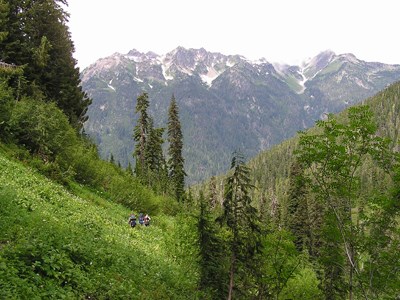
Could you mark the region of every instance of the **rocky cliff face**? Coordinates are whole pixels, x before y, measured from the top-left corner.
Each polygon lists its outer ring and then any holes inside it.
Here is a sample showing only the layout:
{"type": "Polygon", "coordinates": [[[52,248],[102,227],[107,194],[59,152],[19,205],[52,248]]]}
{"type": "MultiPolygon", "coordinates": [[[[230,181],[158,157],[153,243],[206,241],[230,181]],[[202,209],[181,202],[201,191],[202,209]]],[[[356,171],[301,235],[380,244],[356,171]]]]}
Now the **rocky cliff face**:
{"type": "Polygon", "coordinates": [[[194,182],[226,170],[229,166],[230,157],[234,150],[241,150],[248,157],[293,135],[299,130],[310,126],[325,113],[330,112],[335,113],[374,94],[393,82],[400,79],[400,65],[390,65],[361,61],[351,54],[337,55],[330,51],[325,51],[298,66],[272,64],[264,59],[257,61],[250,61],[241,56],[228,56],[218,53],[208,52],[204,49],[187,49],[180,47],[164,55],[158,55],[152,52],[144,53],[133,50],[126,54],[116,53],[112,56],[100,59],[82,72],[82,82],[84,90],[94,99],[88,111],[89,120],[85,126],[86,132],[95,139],[104,158],[108,158],[112,152],[115,159],[125,166],[132,157],[133,148],[132,131],[136,121],[135,111],[136,99],[143,91],[148,92],[150,101],[150,112],[154,118],[157,126],[165,126],[170,98],[174,94],[179,106],[184,138],[186,166],[189,182],[194,182]]]}

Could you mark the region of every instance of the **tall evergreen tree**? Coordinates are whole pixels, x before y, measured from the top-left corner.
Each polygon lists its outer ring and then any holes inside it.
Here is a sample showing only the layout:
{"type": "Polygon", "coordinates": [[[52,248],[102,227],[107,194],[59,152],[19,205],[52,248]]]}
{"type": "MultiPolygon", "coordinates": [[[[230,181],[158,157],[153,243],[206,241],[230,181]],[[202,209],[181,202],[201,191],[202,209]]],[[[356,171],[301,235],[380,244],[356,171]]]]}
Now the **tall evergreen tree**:
{"type": "Polygon", "coordinates": [[[228,177],[225,187],[225,193],[223,205],[224,211],[224,221],[232,235],[230,242],[230,264],[229,279],[228,299],[232,299],[235,285],[235,279],[238,275],[238,270],[247,270],[244,277],[246,282],[248,280],[247,276],[251,273],[247,267],[251,264],[257,249],[259,236],[259,228],[257,222],[257,211],[251,204],[250,190],[254,187],[250,184],[249,169],[245,166],[243,158],[241,154],[235,153],[232,159],[231,170],[232,174],[228,177]]]}
{"type": "Polygon", "coordinates": [[[47,0],[35,0],[29,1],[11,0],[7,2],[9,8],[4,29],[9,33],[0,43],[0,60],[19,65],[24,66],[24,74],[26,82],[23,92],[28,95],[42,98],[48,101],[54,101],[57,105],[68,116],[70,123],[80,130],[87,118],[86,111],[92,100],[82,91],[80,84],[79,70],[76,66],[76,61],[73,57],[74,48],[67,25],[68,15],[63,9],[61,4],[66,5],[67,1],[47,0]]]}
{"type": "Polygon", "coordinates": [[[199,249],[199,264],[200,268],[199,287],[202,290],[208,290],[212,295],[212,299],[222,299],[226,297],[226,286],[227,282],[225,274],[225,264],[226,258],[225,253],[226,251],[225,244],[218,235],[218,231],[215,223],[212,217],[210,203],[206,201],[202,192],[200,192],[199,200],[200,208],[197,225],[199,249]]]}
{"type": "Polygon", "coordinates": [[[183,146],[183,136],[181,128],[181,124],[179,118],[179,112],[177,104],[174,95],[172,96],[169,108],[168,119],[168,140],[169,144],[168,153],[169,158],[168,160],[169,172],[169,176],[171,181],[173,192],[175,197],[179,202],[183,201],[184,193],[185,178],[186,174],[184,169],[183,146]]]}
{"type": "Polygon", "coordinates": [[[210,206],[213,210],[216,206],[217,202],[217,193],[216,180],[215,176],[212,176],[210,180],[209,187],[209,200],[210,206]]]}
{"type": "Polygon", "coordinates": [[[148,94],[145,92],[137,98],[137,100],[135,112],[139,114],[136,126],[134,128],[133,136],[136,143],[135,146],[134,154],[133,154],[136,161],[135,171],[137,176],[143,181],[147,180],[146,179],[147,166],[146,163],[146,153],[148,138],[148,132],[150,119],[147,111],[149,106],[148,94]]]}
{"type": "Polygon", "coordinates": [[[295,244],[298,251],[306,250],[310,253],[310,243],[311,235],[307,199],[307,186],[306,181],[303,175],[303,171],[301,165],[296,161],[294,161],[291,166],[288,201],[287,227],[291,231],[295,238],[295,244]]]}
{"type": "Polygon", "coordinates": [[[163,138],[164,128],[154,128],[153,119],[149,117],[148,127],[147,131],[148,135],[145,152],[146,154],[145,160],[145,164],[147,168],[147,177],[148,185],[152,187],[155,191],[165,193],[167,189],[168,182],[168,172],[165,158],[162,147],[164,140],[163,138]]]}

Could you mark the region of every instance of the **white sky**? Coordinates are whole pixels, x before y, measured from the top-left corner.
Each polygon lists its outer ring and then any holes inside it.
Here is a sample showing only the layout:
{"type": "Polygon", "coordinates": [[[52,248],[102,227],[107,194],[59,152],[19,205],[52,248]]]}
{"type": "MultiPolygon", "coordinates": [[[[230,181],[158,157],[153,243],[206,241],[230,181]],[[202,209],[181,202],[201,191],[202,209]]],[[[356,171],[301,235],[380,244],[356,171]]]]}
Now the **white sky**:
{"type": "Polygon", "coordinates": [[[322,51],[329,49],[338,54],[350,52],[365,61],[376,61],[393,64],[400,64],[399,20],[400,0],[261,0],[131,0],[68,0],[70,16],[69,26],[76,49],[74,56],[78,61],[78,66],[82,69],[102,57],[108,56],[115,52],[126,53],[133,48],[141,52],[152,51],[161,55],[181,46],[188,48],[203,48],[212,52],[220,52],[226,55],[239,54],[253,60],[264,57],[270,62],[277,62],[295,64],[322,51]]]}

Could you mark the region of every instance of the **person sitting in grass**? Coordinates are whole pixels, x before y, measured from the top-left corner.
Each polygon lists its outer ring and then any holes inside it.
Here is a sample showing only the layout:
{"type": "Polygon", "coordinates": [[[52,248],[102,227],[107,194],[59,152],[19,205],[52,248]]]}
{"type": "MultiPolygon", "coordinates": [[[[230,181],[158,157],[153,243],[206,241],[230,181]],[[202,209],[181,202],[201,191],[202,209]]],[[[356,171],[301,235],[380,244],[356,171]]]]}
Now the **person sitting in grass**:
{"type": "Polygon", "coordinates": [[[149,226],[150,225],[150,221],[151,219],[147,213],[144,218],[144,222],[145,226],[149,226]]]}
{"type": "Polygon", "coordinates": [[[140,213],[139,216],[139,224],[142,225],[144,224],[144,218],[143,213],[140,213]]]}
{"type": "Polygon", "coordinates": [[[133,229],[136,225],[136,217],[134,213],[132,211],[132,213],[129,218],[128,223],[133,229]]]}

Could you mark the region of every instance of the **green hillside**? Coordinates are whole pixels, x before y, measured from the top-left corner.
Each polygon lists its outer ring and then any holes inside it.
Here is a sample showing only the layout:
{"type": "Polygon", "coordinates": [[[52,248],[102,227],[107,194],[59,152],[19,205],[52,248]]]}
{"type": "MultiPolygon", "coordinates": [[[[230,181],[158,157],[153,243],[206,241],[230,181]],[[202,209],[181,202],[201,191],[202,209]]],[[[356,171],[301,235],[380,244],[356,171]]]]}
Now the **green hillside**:
{"type": "Polygon", "coordinates": [[[98,194],[78,185],[74,187],[75,192],[69,191],[18,162],[8,159],[4,154],[0,154],[0,285],[0,299],[7,299],[152,299],[192,299],[196,294],[197,267],[196,260],[195,235],[190,220],[182,221],[179,215],[173,218],[161,215],[153,216],[151,226],[130,228],[126,221],[130,213],[127,208],[104,199],[98,194]]]}
{"type": "MultiPolygon", "coordinates": [[[[249,158],[247,165],[249,166],[251,174],[252,182],[257,188],[254,196],[258,205],[263,193],[270,197],[277,196],[281,201],[286,202],[288,185],[289,181],[290,167],[295,157],[294,153],[298,147],[299,135],[298,135],[277,145],[268,150],[264,151],[253,157],[249,158]]],[[[362,101],[360,105],[368,105],[371,109],[374,115],[374,119],[378,126],[378,134],[391,140],[391,150],[398,152],[400,148],[400,81],[389,86],[374,96],[362,101]]],[[[223,174],[215,178],[216,182],[218,201],[222,202],[224,179],[225,175],[223,174]]],[[[207,190],[210,184],[209,180],[200,185],[191,187],[195,192],[200,189],[207,190]]],[[[339,120],[343,120],[347,116],[348,109],[334,116],[339,120]]],[[[306,131],[310,133],[315,133],[317,129],[315,126],[306,131]]],[[[375,181],[376,184],[380,183],[375,181]]]]}
{"type": "MultiPolygon", "coordinates": [[[[400,245],[399,164],[400,96],[400,81],[388,87],[373,97],[367,99],[360,105],[352,107],[337,115],[330,115],[326,120],[317,122],[316,126],[258,155],[247,162],[249,182],[253,185],[251,196],[252,205],[258,209],[261,222],[275,234],[290,232],[297,250],[306,255],[320,281],[318,285],[323,295],[310,297],[297,295],[294,299],[366,299],[397,299],[400,276],[400,263],[398,259],[398,250],[400,245]]],[[[225,210],[227,187],[233,175],[231,171],[226,174],[213,178],[199,186],[194,186],[192,190],[194,194],[201,191],[216,208],[225,210]]],[[[300,283],[304,286],[307,279],[303,278],[300,283]]],[[[277,299],[285,299],[281,293],[277,299]]],[[[270,233],[266,240],[273,239],[270,233]]],[[[291,257],[288,252],[285,257],[291,257]]]]}
{"type": "MultiPolygon", "coordinates": [[[[316,127],[254,158],[247,164],[240,152],[233,152],[230,172],[200,188],[184,191],[184,167],[182,135],[178,106],[173,96],[168,111],[167,141],[169,145],[166,158],[163,152],[163,128],[156,128],[148,111],[147,93],[142,94],[135,111],[140,114],[134,130],[136,166],[124,168],[110,155],[110,161],[101,160],[97,148],[84,132],[83,125],[87,119],[86,113],[91,101],[81,89],[78,70],[72,57],[73,47],[66,24],[68,18],[59,1],[0,1],[0,160],[0,299],[251,299],[284,300],[399,299],[400,273],[399,254],[400,244],[400,164],[399,147],[400,83],[394,84],[361,105],[316,123],[316,127]],[[152,217],[151,226],[129,227],[128,217],[132,213],[148,213],[152,217]]],[[[246,93],[238,85],[237,92],[246,93]]],[[[227,130],[235,130],[230,122],[227,130]]]]}
{"type": "MultiPolygon", "coordinates": [[[[249,166],[252,172],[255,185],[259,187],[259,191],[269,193],[273,192],[278,195],[281,200],[285,201],[289,178],[290,166],[294,158],[294,152],[298,146],[298,141],[299,135],[282,143],[272,148],[271,150],[262,152],[258,155],[250,159],[249,166]]],[[[374,115],[374,119],[378,126],[378,133],[380,136],[387,137],[392,141],[390,146],[393,151],[399,151],[400,139],[399,133],[400,129],[400,82],[391,85],[371,98],[366,99],[361,103],[369,106],[374,115]]],[[[340,121],[346,117],[348,110],[346,110],[336,116],[340,121]]],[[[309,129],[310,133],[316,132],[316,127],[309,129]]],[[[378,182],[370,179],[372,184],[378,184],[378,182]]],[[[365,177],[368,177],[368,171],[365,169],[365,177]]]]}

